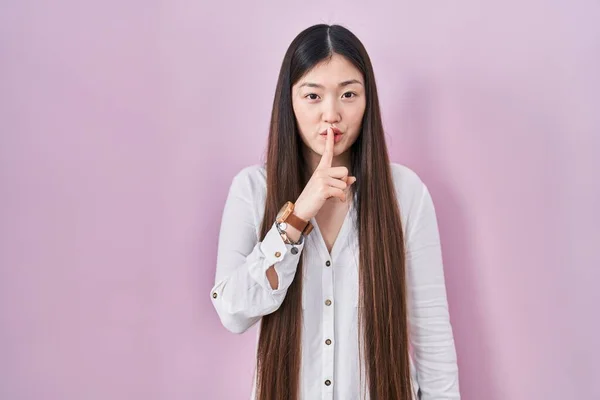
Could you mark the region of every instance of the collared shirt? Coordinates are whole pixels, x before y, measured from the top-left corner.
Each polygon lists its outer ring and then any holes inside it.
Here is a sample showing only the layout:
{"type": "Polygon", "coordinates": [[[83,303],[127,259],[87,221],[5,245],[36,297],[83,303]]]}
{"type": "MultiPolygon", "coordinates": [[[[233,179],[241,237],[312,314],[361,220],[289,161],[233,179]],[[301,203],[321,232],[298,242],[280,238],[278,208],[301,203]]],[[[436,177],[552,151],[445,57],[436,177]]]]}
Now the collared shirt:
{"type": "MultiPolygon", "coordinates": [[[[359,360],[358,313],[359,309],[358,282],[358,256],[359,246],[353,201],[330,253],[315,219],[311,219],[314,229],[297,248],[298,252],[293,254],[291,245],[284,242],[274,222],[264,239],[260,241],[259,237],[266,196],[266,168],[260,164],[242,168],[233,179],[224,208],[219,236],[215,284],[210,293],[213,304],[224,327],[235,333],[242,333],[259,321],[262,316],[276,311],[282,303],[294,277],[300,256],[304,253],[302,305],[303,312],[302,353],[300,388],[302,400],[357,400],[369,397],[366,392],[364,360],[359,360]],[[279,284],[277,289],[272,288],[266,276],[267,269],[274,264],[279,284]]],[[[390,163],[400,211],[406,247],[407,288],[411,378],[414,390],[414,399],[431,400],[460,399],[457,360],[447,300],[440,242],[434,204],[426,186],[414,171],[401,164],[390,163]]],[[[255,380],[250,399],[254,399],[255,380]]]]}

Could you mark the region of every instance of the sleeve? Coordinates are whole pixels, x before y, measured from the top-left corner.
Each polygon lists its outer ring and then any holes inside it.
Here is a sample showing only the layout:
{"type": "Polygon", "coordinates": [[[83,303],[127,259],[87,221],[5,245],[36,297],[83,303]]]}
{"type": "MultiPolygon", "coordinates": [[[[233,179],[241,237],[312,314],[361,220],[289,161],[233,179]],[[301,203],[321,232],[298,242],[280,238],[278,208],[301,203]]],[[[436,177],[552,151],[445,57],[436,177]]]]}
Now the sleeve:
{"type": "Polygon", "coordinates": [[[460,399],[457,358],[447,299],[439,233],[434,205],[427,187],[422,183],[422,192],[417,207],[416,216],[407,233],[407,261],[409,309],[410,342],[414,351],[417,380],[421,393],[420,400],[460,399]]]}
{"type": "Polygon", "coordinates": [[[262,316],[276,311],[284,300],[286,293],[294,278],[296,270],[305,242],[295,246],[299,251],[294,255],[291,251],[292,245],[285,243],[277,230],[274,222],[262,242],[257,239],[257,229],[253,218],[256,199],[253,197],[249,177],[245,174],[239,173],[234,178],[229,190],[222,217],[218,242],[215,284],[210,292],[211,300],[224,327],[234,333],[243,333],[257,322],[262,316]],[[266,276],[267,269],[273,265],[278,276],[278,288],[273,290],[266,276]]]}

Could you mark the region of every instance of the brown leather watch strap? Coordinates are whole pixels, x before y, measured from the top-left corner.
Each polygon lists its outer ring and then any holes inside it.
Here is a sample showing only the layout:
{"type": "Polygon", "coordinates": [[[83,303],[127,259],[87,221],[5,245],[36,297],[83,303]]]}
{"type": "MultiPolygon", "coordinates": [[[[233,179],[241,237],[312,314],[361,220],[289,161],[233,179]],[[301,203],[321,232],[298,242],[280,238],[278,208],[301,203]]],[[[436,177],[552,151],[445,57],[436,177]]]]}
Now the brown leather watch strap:
{"type": "Polygon", "coordinates": [[[285,221],[287,223],[296,229],[301,232],[303,231],[307,223],[307,221],[303,220],[292,213],[290,213],[287,217],[285,221]]]}
{"type": "Polygon", "coordinates": [[[306,221],[298,217],[292,213],[287,217],[285,222],[304,234],[305,236],[312,231],[312,225],[310,221],[306,221]]]}
{"type": "Polygon", "coordinates": [[[306,236],[313,230],[313,226],[311,222],[309,221],[304,230],[302,233],[305,237],[306,236]]]}

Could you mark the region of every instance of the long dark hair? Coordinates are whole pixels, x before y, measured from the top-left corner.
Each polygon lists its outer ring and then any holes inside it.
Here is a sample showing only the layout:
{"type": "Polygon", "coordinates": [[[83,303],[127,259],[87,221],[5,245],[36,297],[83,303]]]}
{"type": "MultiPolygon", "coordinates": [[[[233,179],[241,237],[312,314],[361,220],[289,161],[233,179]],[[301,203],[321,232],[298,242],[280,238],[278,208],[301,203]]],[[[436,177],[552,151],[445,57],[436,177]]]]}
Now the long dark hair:
{"type": "MultiPolygon", "coordinates": [[[[307,182],[308,167],[301,150],[301,142],[292,106],[292,86],[307,72],[317,64],[337,54],[349,60],[363,75],[366,93],[366,105],[361,132],[351,148],[351,174],[357,177],[356,183],[351,187],[356,199],[356,219],[359,232],[359,301],[360,349],[364,356],[369,395],[372,400],[408,400],[412,398],[409,366],[404,241],[399,209],[391,174],[389,158],[381,120],[380,109],[372,64],[364,46],[354,34],[342,26],[319,24],[302,31],[292,42],[285,55],[281,68],[274,98],[266,156],[267,192],[264,216],[261,227],[261,239],[265,237],[280,207],[287,201],[297,199],[307,182]]],[[[301,359],[302,303],[302,257],[293,281],[280,308],[276,311],[262,318],[257,357],[257,400],[298,400],[301,359]]]]}

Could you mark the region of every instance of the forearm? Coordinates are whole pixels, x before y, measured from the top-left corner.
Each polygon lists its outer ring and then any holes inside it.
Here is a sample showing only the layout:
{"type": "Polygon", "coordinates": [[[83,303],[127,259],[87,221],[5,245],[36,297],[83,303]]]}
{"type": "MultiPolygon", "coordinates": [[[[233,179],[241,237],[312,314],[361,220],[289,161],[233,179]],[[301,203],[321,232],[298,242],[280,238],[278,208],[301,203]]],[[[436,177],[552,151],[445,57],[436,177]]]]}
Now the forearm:
{"type": "Polygon", "coordinates": [[[294,278],[296,269],[304,244],[294,245],[298,251],[295,254],[291,252],[292,245],[284,243],[274,224],[262,242],[256,244],[252,252],[244,260],[234,261],[228,257],[232,255],[238,256],[234,250],[222,250],[223,257],[218,258],[217,274],[215,286],[211,289],[211,298],[224,326],[232,332],[240,333],[245,331],[263,316],[277,310],[283,301],[288,288],[294,278]],[[228,270],[228,274],[221,272],[228,270]],[[276,281],[272,281],[274,274],[276,281]]]}

